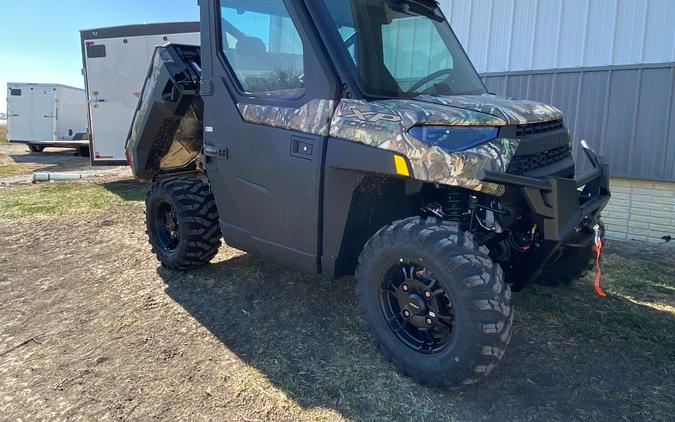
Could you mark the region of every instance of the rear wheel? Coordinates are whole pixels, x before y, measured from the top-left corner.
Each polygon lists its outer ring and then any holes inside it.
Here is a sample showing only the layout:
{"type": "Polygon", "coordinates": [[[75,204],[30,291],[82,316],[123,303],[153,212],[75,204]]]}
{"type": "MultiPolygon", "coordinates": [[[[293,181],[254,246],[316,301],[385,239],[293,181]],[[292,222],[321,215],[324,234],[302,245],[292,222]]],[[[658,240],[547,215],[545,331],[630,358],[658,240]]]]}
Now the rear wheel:
{"type": "Polygon", "coordinates": [[[449,388],[458,388],[475,383],[488,374],[503,355],[511,336],[513,316],[509,286],[503,281],[502,269],[489,258],[489,251],[475,242],[471,234],[460,231],[458,224],[416,217],[397,222],[383,229],[368,241],[359,259],[356,291],[359,298],[359,306],[367,325],[387,360],[393,362],[400,370],[425,384],[449,388]]]}
{"type": "Polygon", "coordinates": [[[43,152],[45,148],[44,146],[35,144],[28,144],[28,147],[31,152],[38,153],[43,152]]]}
{"type": "Polygon", "coordinates": [[[82,146],[78,147],[78,155],[82,157],[89,157],[90,155],[90,151],[89,146],[82,146]]]}
{"type": "Polygon", "coordinates": [[[218,212],[209,185],[199,178],[176,178],[162,181],[153,185],[146,199],[146,222],[148,238],[154,252],[161,264],[169,268],[179,270],[189,270],[209,263],[217,253],[221,243],[221,232],[218,223],[218,212]]]}

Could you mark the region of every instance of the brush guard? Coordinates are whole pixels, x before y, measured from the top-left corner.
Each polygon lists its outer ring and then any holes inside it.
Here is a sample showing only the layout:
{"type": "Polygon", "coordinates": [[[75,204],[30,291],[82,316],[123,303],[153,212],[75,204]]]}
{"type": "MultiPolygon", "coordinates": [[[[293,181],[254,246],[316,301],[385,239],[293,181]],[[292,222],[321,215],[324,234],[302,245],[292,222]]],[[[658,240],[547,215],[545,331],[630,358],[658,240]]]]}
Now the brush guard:
{"type": "Polygon", "coordinates": [[[581,141],[581,146],[587,158],[592,165],[592,169],[574,178],[548,177],[537,178],[483,170],[478,171],[477,178],[481,181],[506,185],[520,189],[532,212],[543,219],[543,240],[541,246],[534,250],[528,260],[533,264],[517,270],[514,279],[519,280],[515,290],[523,287],[539,276],[548,262],[557,257],[563,247],[588,247],[594,241],[595,233],[594,227],[599,223],[599,215],[610,199],[608,166],[596,154],[585,141],[581,141]]]}

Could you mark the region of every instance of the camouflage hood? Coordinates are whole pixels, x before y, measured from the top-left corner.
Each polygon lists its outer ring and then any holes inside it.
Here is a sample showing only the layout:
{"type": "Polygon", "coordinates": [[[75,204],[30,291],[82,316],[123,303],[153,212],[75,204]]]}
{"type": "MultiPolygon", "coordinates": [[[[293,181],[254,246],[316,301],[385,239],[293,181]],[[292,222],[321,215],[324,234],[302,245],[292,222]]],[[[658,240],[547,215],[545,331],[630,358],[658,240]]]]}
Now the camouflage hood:
{"type": "Polygon", "coordinates": [[[422,95],[416,98],[419,101],[432,104],[437,104],[459,109],[472,111],[490,115],[499,118],[507,125],[511,125],[535,123],[561,119],[563,115],[561,111],[552,106],[528,100],[520,100],[508,99],[488,94],[483,95],[461,96],[436,96],[422,95]]]}

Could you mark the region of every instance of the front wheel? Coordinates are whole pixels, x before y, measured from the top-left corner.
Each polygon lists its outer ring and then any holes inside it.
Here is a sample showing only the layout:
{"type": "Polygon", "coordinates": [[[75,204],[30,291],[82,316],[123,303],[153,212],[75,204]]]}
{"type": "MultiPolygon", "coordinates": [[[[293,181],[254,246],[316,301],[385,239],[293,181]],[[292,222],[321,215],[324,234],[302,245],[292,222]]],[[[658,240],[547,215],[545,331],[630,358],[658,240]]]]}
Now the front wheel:
{"type": "Polygon", "coordinates": [[[208,264],[215,257],[221,244],[221,233],[218,221],[218,214],[214,198],[209,185],[199,178],[186,177],[165,180],[154,184],[146,199],[146,222],[148,238],[154,252],[163,266],[177,270],[187,270],[208,264]]]}
{"type": "Polygon", "coordinates": [[[511,336],[513,320],[510,289],[504,281],[501,268],[489,258],[489,251],[476,243],[470,233],[460,231],[458,224],[416,217],[396,222],[381,230],[368,241],[359,259],[356,290],[360,309],[368,326],[385,357],[405,373],[425,384],[448,388],[458,388],[475,383],[491,372],[504,353],[511,336]]]}

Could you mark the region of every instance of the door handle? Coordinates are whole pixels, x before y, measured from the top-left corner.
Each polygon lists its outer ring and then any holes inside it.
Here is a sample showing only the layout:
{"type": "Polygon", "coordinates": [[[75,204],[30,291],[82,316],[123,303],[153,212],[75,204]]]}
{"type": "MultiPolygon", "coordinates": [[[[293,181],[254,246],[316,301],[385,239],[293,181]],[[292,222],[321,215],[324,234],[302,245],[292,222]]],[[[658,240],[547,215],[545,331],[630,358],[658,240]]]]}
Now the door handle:
{"type": "Polygon", "coordinates": [[[225,147],[220,147],[208,145],[204,145],[204,154],[208,157],[224,158],[227,160],[229,157],[229,152],[227,148],[225,147]]]}

